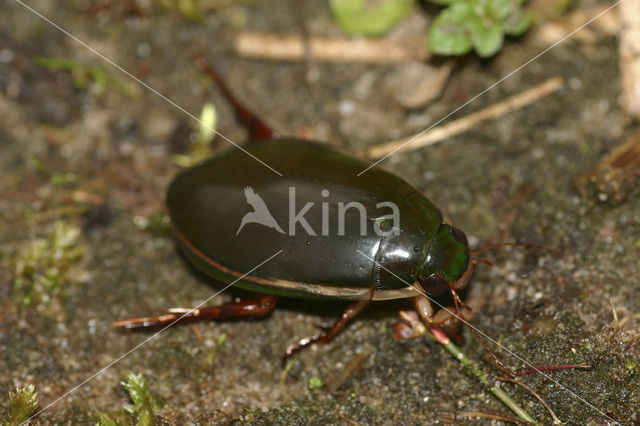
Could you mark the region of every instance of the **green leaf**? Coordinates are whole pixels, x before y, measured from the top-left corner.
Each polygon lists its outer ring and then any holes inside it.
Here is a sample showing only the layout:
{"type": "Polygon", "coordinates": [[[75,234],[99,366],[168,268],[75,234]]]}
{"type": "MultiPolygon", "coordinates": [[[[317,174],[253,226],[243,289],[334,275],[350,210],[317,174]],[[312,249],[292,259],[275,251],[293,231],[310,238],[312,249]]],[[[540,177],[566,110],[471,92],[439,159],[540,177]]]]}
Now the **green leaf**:
{"type": "Polygon", "coordinates": [[[489,0],[487,7],[487,14],[494,20],[502,24],[504,33],[512,35],[520,35],[528,28],[532,20],[529,14],[520,7],[521,0],[489,0]]]}
{"type": "Polygon", "coordinates": [[[451,6],[444,10],[439,16],[445,14],[447,17],[447,19],[454,21],[460,24],[464,24],[475,17],[477,13],[477,0],[458,0],[451,4],[451,6]]]}
{"type": "Polygon", "coordinates": [[[450,55],[461,55],[467,53],[472,47],[468,26],[468,22],[473,16],[473,11],[469,3],[465,1],[455,3],[440,13],[434,20],[429,31],[427,41],[429,49],[435,54],[450,55]]]}
{"type": "Polygon", "coordinates": [[[110,416],[105,413],[100,413],[99,416],[99,420],[96,426],[117,426],[117,424],[110,416]]]}
{"type": "Polygon", "coordinates": [[[503,27],[505,34],[511,35],[515,36],[523,34],[530,26],[533,20],[531,15],[525,11],[521,9],[517,9],[514,13],[505,19],[503,23],[503,27]]]}
{"type": "Polygon", "coordinates": [[[485,11],[488,16],[492,19],[497,21],[501,21],[505,19],[510,15],[516,10],[518,9],[518,5],[517,0],[488,0],[485,6],[485,11]]]}
{"type": "Polygon", "coordinates": [[[41,66],[52,69],[59,70],[72,70],[80,65],[80,64],[70,59],[62,58],[49,58],[37,56],[33,58],[34,63],[41,66]]]}
{"type": "Polygon", "coordinates": [[[158,409],[159,405],[154,396],[149,391],[142,374],[135,374],[130,372],[126,374],[127,382],[123,382],[121,383],[129,395],[133,404],[126,404],[124,407],[125,411],[133,415],[143,417],[153,416],[153,411],[158,409]]]}
{"type": "Polygon", "coordinates": [[[413,7],[414,0],[380,0],[374,5],[368,6],[366,0],[330,0],[330,7],[336,21],[343,31],[351,35],[379,36],[383,35],[393,28],[396,24],[410,13],[413,7]]]}
{"type": "Polygon", "coordinates": [[[154,426],[154,415],[149,403],[147,402],[141,411],[138,416],[138,420],[136,426],[154,426]]]}
{"type": "Polygon", "coordinates": [[[482,23],[478,22],[478,24],[472,26],[471,38],[475,51],[482,57],[488,57],[494,55],[502,46],[504,37],[502,27],[496,23],[491,24],[487,26],[482,23]]]}
{"type": "MultiPolygon", "coordinates": [[[[484,57],[492,56],[502,47],[505,34],[512,35],[519,35],[526,31],[532,21],[531,16],[520,7],[523,0],[451,0],[449,7],[444,10],[434,19],[428,35],[428,46],[432,52],[437,54],[456,55],[465,54],[473,47],[479,56],[484,57]]],[[[445,0],[429,0],[437,3],[445,0]]]]}

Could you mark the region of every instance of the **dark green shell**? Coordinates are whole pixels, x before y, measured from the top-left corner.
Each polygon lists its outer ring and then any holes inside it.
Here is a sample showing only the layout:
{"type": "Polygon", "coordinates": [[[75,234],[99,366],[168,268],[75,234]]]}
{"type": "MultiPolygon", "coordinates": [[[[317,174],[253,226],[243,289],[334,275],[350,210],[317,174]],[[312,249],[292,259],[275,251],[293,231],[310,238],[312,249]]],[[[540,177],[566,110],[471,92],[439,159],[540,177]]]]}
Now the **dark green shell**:
{"type": "Polygon", "coordinates": [[[236,285],[241,288],[285,296],[322,297],[345,299],[381,299],[405,297],[416,293],[405,284],[414,282],[419,267],[423,264],[431,242],[443,220],[442,214],[429,200],[404,180],[382,169],[375,167],[357,176],[369,163],[324,145],[303,140],[281,139],[252,144],[247,150],[285,176],[280,176],[238,149],[232,149],[178,175],[168,189],[167,203],[178,245],[190,260],[209,275],[228,283],[246,274],[236,285]],[[315,203],[304,216],[317,235],[311,236],[299,225],[294,236],[287,235],[260,224],[249,223],[236,235],[243,216],[252,210],[245,196],[245,187],[250,187],[262,198],[280,227],[287,233],[289,220],[289,187],[296,188],[296,213],[308,202],[315,203]],[[349,209],[345,219],[345,236],[337,236],[337,204],[340,200],[345,203],[355,201],[364,204],[369,220],[391,211],[375,207],[378,202],[394,202],[400,209],[400,234],[396,236],[379,236],[373,230],[374,220],[366,221],[367,235],[360,236],[360,214],[354,209],[349,209]],[[323,203],[329,203],[329,236],[321,236],[323,203]],[[257,269],[253,269],[280,250],[280,254],[257,269]],[[320,195],[325,188],[331,193],[327,198],[320,195]]]}

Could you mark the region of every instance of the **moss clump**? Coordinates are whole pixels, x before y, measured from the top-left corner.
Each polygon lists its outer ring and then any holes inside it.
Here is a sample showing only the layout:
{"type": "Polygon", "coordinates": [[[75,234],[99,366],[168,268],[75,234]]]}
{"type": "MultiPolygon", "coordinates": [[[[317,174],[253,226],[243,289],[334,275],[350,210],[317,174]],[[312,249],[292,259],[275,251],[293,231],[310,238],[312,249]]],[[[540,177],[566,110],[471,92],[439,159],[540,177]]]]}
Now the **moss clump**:
{"type": "Polygon", "coordinates": [[[30,418],[35,414],[39,404],[38,395],[33,385],[28,385],[28,386],[16,389],[16,392],[9,392],[10,407],[7,415],[0,423],[3,426],[17,426],[29,421],[30,418]]]}
{"type": "Polygon", "coordinates": [[[17,300],[23,305],[30,305],[36,303],[48,303],[59,290],[63,283],[70,281],[70,273],[73,267],[85,252],[85,248],[80,241],[81,232],[79,228],[62,221],[54,223],[50,237],[36,239],[17,252],[10,262],[14,275],[14,292],[17,300]]]}
{"type": "Polygon", "coordinates": [[[309,389],[313,390],[317,390],[323,387],[323,382],[319,377],[315,376],[312,376],[314,377],[309,378],[308,385],[309,389]]]}
{"type": "MultiPolygon", "coordinates": [[[[126,381],[120,382],[129,395],[132,403],[124,404],[123,408],[129,415],[131,424],[135,424],[138,426],[150,426],[156,424],[157,417],[155,413],[159,409],[160,405],[156,397],[151,394],[141,373],[137,374],[130,372],[126,374],[126,381]]],[[[110,426],[122,423],[123,413],[100,413],[99,418],[98,425],[103,426],[110,426]]]]}
{"type": "Polygon", "coordinates": [[[37,65],[54,70],[69,71],[73,77],[76,88],[80,90],[86,90],[91,84],[95,89],[98,96],[104,95],[108,87],[113,87],[121,93],[131,98],[135,97],[137,92],[137,88],[128,82],[116,77],[110,75],[102,68],[98,66],[91,66],[66,58],[58,58],[36,57],[33,60],[37,65]]]}

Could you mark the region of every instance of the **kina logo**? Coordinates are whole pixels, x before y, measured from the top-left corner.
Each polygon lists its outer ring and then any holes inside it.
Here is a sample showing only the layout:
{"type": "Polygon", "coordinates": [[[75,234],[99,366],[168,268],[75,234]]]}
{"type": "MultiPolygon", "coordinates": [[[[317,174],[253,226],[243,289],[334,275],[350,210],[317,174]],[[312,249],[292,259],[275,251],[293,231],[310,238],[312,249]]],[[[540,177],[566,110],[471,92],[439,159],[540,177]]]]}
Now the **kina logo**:
{"type": "MultiPolygon", "coordinates": [[[[301,202],[296,196],[296,187],[288,187],[288,233],[281,227],[269,210],[263,198],[258,195],[252,187],[248,186],[243,189],[247,203],[254,209],[244,215],[237,230],[236,235],[248,224],[258,224],[289,236],[295,236],[297,230],[302,230],[309,236],[330,236],[330,228],[334,230],[334,235],[343,236],[347,235],[346,223],[348,213],[351,223],[349,233],[359,230],[361,236],[366,236],[368,232],[373,232],[380,236],[399,235],[400,225],[400,212],[398,207],[395,203],[386,201],[375,204],[377,209],[387,208],[391,210],[385,214],[374,212],[375,216],[370,218],[367,215],[367,207],[362,203],[357,201],[345,202],[341,201],[331,206],[329,201],[330,191],[326,189],[321,190],[317,201],[308,201],[308,196],[301,202]],[[316,232],[318,228],[314,229],[305,216],[314,209],[310,216],[312,222],[321,222],[320,235],[316,232]],[[319,218],[318,211],[322,211],[319,218]]],[[[278,217],[283,221],[287,218],[278,217]]],[[[285,210],[280,208],[279,212],[285,210]]]]}
{"type": "Polygon", "coordinates": [[[249,205],[254,209],[243,217],[240,225],[236,233],[237,236],[239,233],[246,224],[253,223],[260,224],[270,228],[272,228],[285,235],[285,232],[278,224],[270,212],[262,198],[250,187],[245,187],[244,191],[246,199],[249,205]]]}

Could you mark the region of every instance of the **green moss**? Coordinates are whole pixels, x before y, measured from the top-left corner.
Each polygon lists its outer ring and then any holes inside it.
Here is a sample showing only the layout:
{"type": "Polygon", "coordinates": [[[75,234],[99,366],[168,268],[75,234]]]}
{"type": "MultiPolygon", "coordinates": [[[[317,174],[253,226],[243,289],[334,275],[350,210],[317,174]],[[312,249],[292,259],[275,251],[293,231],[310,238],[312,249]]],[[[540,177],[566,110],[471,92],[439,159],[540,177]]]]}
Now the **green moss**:
{"type": "Polygon", "coordinates": [[[204,15],[201,10],[200,1],[198,0],[160,0],[160,3],[165,7],[171,10],[173,10],[181,14],[185,18],[191,22],[200,23],[204,20],[204,15]]]}
{"type": "Polygon", "coordinates": [[[313,390],[317,390],[321,388],[322,388],[323,384],[322,380],[318,377],[314,376],[310,378],[309,377],[308,384],[309,389],[313,390]]]}
{"type": "Polygon", "coordinates": [[[210,366],[214,364],[213,363],[215,359],[219,349],[220,349],[226,340],[227,336],[224,332],[218,338],[215,344],[208,352],[205,359],[206,365],[210,366]]]}
{"type": "Polygon", "coordinates": [[[54,224],[50,235],[45,238],[39,238],[31,242],[25,247],[19,250],[9,261],[14,274],[14,295],[21,305],[27,305],[50,302],[51,298],[58,293],[62,285],[72,281],[71,274],[73,267],[85,252],[85,247],[81,240],[81,229],[63,221],[59,221],[54,224]]]}
{"type": "Polygon", "coordinates": [[[638,370],[639,365],[637,361],[635,360],[628,360],[625,364],[624,366],[626,370],[633,374],[635,374],[638,370]]]}
{"type": "Polygon", "coordinates": [[[140,229],[147,232],[156,237],[165,237],[169,234],[170,222],[169,218],[163,211],[157,211],[147,217],[143,216],[135,216],[133,219],[135,225],[140,229]]]}
{"type": "Polygon", "coordinates": [[[131,398],[132,404],[125,404],[124,409],[129,413],[138,419],[139,425],[141,420],[143,425],[148,420],[153,419],[155,411],[159,408],[159,404],[155,396],[151,394],[141,373],[137,374],[130,372],[126,376],[127,381],[121,383],[131,398]]]}
{"type": "Polygon", "coordinates": [[[25,387],[19,388],[14,392],[9,392],[10,407],[8,415],[0,422],[4,426],[21,425],[29,420],[36,412],[39,404],[38,395],[33,385],[29,385],[25,387]]]}
{"type": "Polygon", "coordinates": [[[158,400],[149,390],[145,381],[141,373],[137,374],[130,372],[126,374],[126,381],[120,382],[128,394],[132,403],[123,404],[123,411],[117,412],[102,412],[98,414],[97,426],[113,426],[123,424],[134,424],[137,426],[149,426],[160,423],[161,418],[155,414],[161,408],[158,400]]]}
{"type": "Polygon", "coordinates": [[[97,423],[98,426],[117,426],[117,422],[111,418],[108,414],[102,412],[99,416],[99,420],[97,423]]]}
{"type": "Polygon", "coordinates": [[[106,92],[107,88],[111,87],[128,97],[135,97],[137,90],[134,86],[127,82],[112,76],[99,66],[91,66],[66,58],[56,58],[36,57],[33,59],[36,64],[49,69],[66,71],[70,72],[73,77],[76,88],[82,90],[86,90],[91,84],[96,90],[98,96],[102,96],[106,92]]]}

